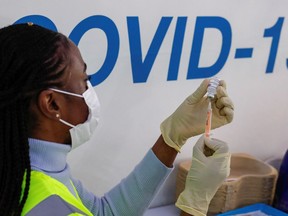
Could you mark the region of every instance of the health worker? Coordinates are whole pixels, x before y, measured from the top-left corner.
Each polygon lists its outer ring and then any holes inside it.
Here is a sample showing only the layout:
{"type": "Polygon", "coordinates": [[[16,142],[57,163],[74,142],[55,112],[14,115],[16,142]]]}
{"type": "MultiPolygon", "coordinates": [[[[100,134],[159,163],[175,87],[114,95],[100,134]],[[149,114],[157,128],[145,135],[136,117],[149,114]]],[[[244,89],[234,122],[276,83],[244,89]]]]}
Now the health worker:
{"type": "MultiPolygon", "coordinates": [[[[209,79],[204,80],[197,90],[184,101],[174,113],[161,123],[161,134],[155,143],[140,162],[129,175],[102,197],[95,196],[92,192],[88,191],[80,181],[72,177],[66,159],[69,152],[89,140],[99,122],[100,105],[97,96],[86,72],[86,65],[76,45],[63,34],[52,31],[31,23],[6,26],[0,30],[0,186],[0,215],[8,216],[13,215],[42,216],[75,215],[136,216],[143,215],[160,187],[171,172],[175,158],[182,147],[189,138],[203,133],[207,104],[206,92],[209,79]]],[[[202,135],[194,147],[193,156],[193,165],[189,171],[185,189],[177,201],[176,205],[189,215],[205,215],[210,201],[218,187],[229,173],[229,155],[227,143],[213,139],[207,140],[202,135]],[[215,151],[214,155],[207,157],[202,153],[205,144],[215,151]]],[[[213,111],[212,127],[217,128],[231,122],[233,118],[233,104],[226,91],[225,81],[221,81],[215,98],[212,103],[213,111]]]]}

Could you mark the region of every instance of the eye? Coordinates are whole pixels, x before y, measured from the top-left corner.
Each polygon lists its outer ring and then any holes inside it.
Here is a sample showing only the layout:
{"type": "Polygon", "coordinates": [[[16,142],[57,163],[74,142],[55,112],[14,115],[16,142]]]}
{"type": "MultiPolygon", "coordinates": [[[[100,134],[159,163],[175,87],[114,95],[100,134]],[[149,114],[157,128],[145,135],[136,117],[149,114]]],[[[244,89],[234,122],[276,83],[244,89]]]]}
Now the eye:
{"type": "Polygon", "coordinates": [[[90,81],[92,77],[90,76],[92,75],[87,75],[87,76],[84,81],[87,82],[85,81],[90,81]]]}
{"type": "Polygon", "coordinates": [[[84,80],[85,83],[88,83],[86,82],[91,80],[91,76],[89,75],[87,75],[84,80]]]}
{"type": "Polygon", "coordinates": [[[85,81],[86,85],[86,91],[88,89],[87,82],[88,80],[90,83],[91,77],[91,75],[87,75],[87,76],[84,81],[85,81]]]}

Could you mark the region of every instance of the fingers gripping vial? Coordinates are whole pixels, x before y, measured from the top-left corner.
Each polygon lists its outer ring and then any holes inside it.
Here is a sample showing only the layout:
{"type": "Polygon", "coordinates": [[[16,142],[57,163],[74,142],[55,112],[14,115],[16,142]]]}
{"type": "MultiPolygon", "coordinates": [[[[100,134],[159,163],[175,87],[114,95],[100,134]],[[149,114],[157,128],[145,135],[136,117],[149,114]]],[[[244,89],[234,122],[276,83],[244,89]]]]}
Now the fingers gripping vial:
{"type": "Polygon", "coordinates": [[[233,104],[231,100],[228,96],[226,90],[226,84],[224,80],[220,80],[216,78],[212,78],[203,80],[199,87],[181,103],[179,107],[167,118],[160,124],[161,133],[166,144],[178,151],[179,153],[182,147],[190,137],[196,136],[204,133],[210,135],[210,128],[218,128],[231,122],[233,118],[233,104]],[[211,108],[212,110],[209,115],[209,121],[207,121],[207,128],[205,133],[205,121],[207,117],[205,114],[205,111],[209,102],[211,102],[211,108]],[[213,113],[213,120],[212,117],[212,111],[213,113]],[[208,96],[206,95],[208,90],[208,96]]]}

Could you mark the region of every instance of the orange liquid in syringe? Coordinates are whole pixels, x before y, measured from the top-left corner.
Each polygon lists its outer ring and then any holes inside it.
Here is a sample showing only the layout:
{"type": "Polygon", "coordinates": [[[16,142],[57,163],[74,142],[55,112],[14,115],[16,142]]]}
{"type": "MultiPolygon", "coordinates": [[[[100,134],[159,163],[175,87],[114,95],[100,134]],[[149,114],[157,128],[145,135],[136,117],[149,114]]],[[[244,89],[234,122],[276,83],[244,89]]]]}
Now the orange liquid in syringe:
{"type": "Polygon", "coordinates": [[[205,136],[208,137],[210,136],[211,128],[212,112],[211,106],[211,102],[210,101],[208,105],[207,114],[205,128],[205,136]]]}

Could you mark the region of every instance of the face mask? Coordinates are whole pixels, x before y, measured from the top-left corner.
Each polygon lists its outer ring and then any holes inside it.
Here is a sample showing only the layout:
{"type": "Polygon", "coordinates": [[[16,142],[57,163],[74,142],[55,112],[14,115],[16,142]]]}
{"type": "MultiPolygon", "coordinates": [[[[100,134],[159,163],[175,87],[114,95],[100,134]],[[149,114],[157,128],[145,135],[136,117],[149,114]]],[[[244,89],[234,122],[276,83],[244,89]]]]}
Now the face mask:
{"type": "Polygon", "coordinates": [[[84,100],[89,110],[89,114],[87,120],[83,123],[77,125],[73,125],[69,123],[62,119],[59,119],[59,121],[66,125],[70,126],[71,128],[69,131],[71,136],[72,144],[72,149],[74,149],[84,143],[90,139],[97,126],[99,121],[100,111],[100,104],[96,93],[93,87],[89,81],[87,81],[87,84],[88,88],[82,95],[69,92],[57,89],[51,88],[50,89],[57,92],[78,97],[84,98],[84,100]]]}

